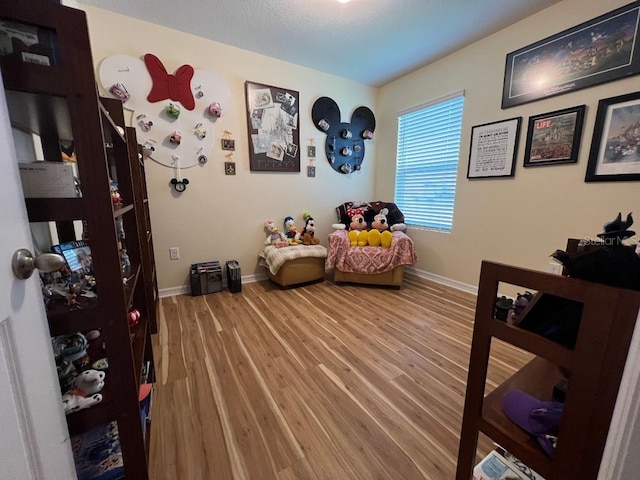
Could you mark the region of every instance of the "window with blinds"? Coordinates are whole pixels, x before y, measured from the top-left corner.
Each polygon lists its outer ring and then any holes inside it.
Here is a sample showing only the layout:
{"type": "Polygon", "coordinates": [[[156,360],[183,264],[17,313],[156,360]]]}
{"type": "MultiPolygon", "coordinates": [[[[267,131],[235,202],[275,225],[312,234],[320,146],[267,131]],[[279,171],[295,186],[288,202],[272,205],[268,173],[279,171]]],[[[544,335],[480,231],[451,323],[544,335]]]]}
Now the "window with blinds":
{"type": "Polygon", "coordinates": [[[404,214],[406,224],[447,232],[452,229],[464,99],[464,92],[458,92],[454,94],[398,115],[398,136],[396,168],[395,202],[404,214]]]}

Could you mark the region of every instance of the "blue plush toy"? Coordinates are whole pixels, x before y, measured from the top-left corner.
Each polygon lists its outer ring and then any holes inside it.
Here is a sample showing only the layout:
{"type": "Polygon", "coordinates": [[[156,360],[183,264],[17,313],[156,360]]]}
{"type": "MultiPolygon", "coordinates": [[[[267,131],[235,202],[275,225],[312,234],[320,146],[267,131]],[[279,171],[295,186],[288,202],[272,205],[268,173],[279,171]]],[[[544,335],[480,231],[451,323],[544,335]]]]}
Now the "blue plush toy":
{"type": "Polygon", "coordinates": [[[287,216],[284,220],[284,228],[288,243],[291,245],[296,245],[300,244],[300,237],[301,235],[296,226],[293,217],[287,216]]]}

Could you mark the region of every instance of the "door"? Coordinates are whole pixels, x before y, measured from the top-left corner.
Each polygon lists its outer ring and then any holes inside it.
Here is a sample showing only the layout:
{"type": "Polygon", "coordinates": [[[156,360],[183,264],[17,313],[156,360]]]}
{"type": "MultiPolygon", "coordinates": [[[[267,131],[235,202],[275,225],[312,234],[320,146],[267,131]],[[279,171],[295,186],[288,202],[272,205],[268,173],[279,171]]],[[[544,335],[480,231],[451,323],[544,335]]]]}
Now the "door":
{"type": "Polygon", "coordinates": [[[0,344],[0,450],[2,457],[0,480],[64,480],[76,478],[65,417],[63,412],[46,316],[37,273],[26,280],[19,280],[13,274],[11,267],[12,254],[19,248],[33,249],[18,169],[3,85],[0,76],[0,160],[2,167],[0,178],[0,198],[2,226],[0,231],[0,344]]]}

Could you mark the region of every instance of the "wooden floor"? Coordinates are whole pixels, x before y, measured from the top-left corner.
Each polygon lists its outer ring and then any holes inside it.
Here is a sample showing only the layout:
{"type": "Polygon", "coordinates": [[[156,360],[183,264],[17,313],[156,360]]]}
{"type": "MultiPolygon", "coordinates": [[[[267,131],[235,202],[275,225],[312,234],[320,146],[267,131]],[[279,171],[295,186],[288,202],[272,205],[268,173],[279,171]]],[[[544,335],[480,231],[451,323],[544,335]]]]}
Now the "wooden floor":
{"type": "MultiPolygon", "coordinates": [[[[294,479],[324,479],[445,480],[454,478],[476,297],[408,274],[401,290],[335,284],[329,281],[283,291],[268,281],[244,284],[242,293],[223,292],[196,297],[178,296],[162,299],[159,332],[154,339],[157,375],[152,416],[150,465],[153,480],[294,479]]],[[[498,343],[493,347],[488,389],[494,387],[529,360],[528,354],[498,343]]],[[[479,454],[487,453],[492,445],[484,438],[479,454]]]]}

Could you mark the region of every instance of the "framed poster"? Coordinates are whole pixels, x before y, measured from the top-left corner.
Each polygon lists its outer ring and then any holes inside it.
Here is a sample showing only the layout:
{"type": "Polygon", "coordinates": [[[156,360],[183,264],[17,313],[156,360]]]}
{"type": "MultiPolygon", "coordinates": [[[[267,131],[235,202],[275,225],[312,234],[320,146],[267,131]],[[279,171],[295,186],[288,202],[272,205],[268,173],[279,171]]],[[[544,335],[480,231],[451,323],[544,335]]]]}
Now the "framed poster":
{"type": "Polygon", "coordinates": [[[292,90],[246,81],[245,86],[249,147],[250,171],[286,172],[300,172],[299,123],[299,93],[292,90]]]}
{"type": "Polygon", "coordinates": [[[502,109],[615,80],[640,73],[640,47],[638,43],[640,3],[634,2],[513,52],[507,55],[503,88],[502,109]]]}
{"type": "Polygon", "coordinates": [[[472,131],[467,178],[489,178],[514,176],[515,161],[522,117],[517,117],[472,127],[472,131]]]}
{"type": "Polygon", "coordinates": [[[617,181],[640,181],[640,92],[600,100],[597,113],[587,169],[585,178],[585,182],[617,181]]]}
{"type": "Polygon", "coordinates": [[[529,117],[524,163],[524,167],[573,163],[577,162],[583,122],[586,105],[566,109],[529,117]]]}

